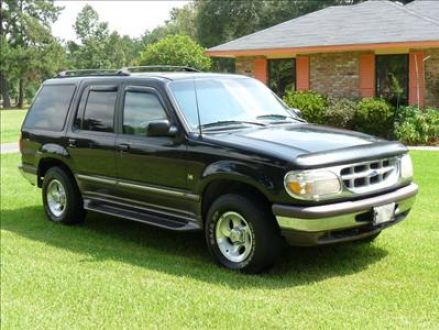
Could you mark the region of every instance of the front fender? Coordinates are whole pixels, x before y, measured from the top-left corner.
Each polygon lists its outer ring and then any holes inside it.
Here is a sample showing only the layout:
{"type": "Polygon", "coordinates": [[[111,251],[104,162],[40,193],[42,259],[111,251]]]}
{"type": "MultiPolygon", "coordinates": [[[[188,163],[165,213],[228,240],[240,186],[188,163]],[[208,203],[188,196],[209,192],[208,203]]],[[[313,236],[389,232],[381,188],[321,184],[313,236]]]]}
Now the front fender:
{"type": "Polygon", "coordinates": [[[206,167],[201,176],[198,186],[198,191],[201,192],[212,182],[218,180],[226,180],[237,181],[246,184],[255,188],[268,197],[276,192],[277,187],[274,178],[268,174],[269,172],[264,165],[256,164],[248,164],[237,161],[231,161],[221,161],[213,163],[206,167]]]}

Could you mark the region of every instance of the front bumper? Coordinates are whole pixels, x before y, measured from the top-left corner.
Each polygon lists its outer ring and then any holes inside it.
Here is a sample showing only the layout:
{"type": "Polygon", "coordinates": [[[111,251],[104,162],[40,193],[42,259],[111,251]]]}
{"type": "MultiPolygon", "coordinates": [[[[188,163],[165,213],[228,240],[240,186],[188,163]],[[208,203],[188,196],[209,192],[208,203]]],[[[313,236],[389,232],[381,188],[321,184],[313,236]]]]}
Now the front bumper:
{"type": "Polygon", "coordinates": [[[411,183],[410,185],[385,194],[355,201],[342,202],[318,206],[307,206],[303,207],[274,204],[272,209],[282,233],[282,234],[291,245],[299,245],[304,246],[319,245],[360,239],[373,235],[390,226],[404,219],[409,212],[415,200],[418,188],[417,184],[411,183]],[[374,221],[373,208],[395,202],[396,203],[394,217],[389,221],[375,226],[374,221]]]}

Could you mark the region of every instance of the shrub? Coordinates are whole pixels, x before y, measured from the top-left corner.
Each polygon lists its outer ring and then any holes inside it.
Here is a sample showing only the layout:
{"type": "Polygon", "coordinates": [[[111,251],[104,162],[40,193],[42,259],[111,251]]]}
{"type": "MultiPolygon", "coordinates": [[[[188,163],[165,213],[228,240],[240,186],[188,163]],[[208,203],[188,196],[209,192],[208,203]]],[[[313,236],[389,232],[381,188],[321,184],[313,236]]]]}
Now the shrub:
{"type": "Polygon", "coordinates": [[[388,138],[392,136],[393,130],[394,107],[383,99],[373,98],[365,98],[360,101],[357,106],[357,110],[355,116],[355,129],[362,132],[388,138]]]}
{"type": "Polygon", "coordinates": [[[335,127],[343,128],[352,130],[354,127],[354,120],[356,111],[357,103],[354,101],[346,99],[329,99],[328,104],[329,102],[326,112],[326,119],[325,124],[335,127]]]}
{"type": "Polygon", "coordinates": [[[425,112],[418,110],[418,108],[414,106],[401,108],[397,116],[397,120],[395,124],[395,136],[402,142],[409,145],[424,144],[439,144],[439,111],[435,109],[431,108],[426,109],[425,112]]]}
{"type": "Polygon", "coordinates": [[[171,35],[155,43],[148,45],[140,55],[138,62],[139,65],[170,65],[189,66],[201,70],[208,70],[211,65],[211,59],[204,54],[205,50],[188,36],[184,35],[171,35]]]}
{"type": "Polygon", "coordinates": [[[302,111],[303,117],[308,121],[314,123],[321,124],[325,124],[325,116],[327,104],[327,99],[319,93],[312,91],[297,91],[295,92],[288,92],[284,97],[284,101],[289,107],[296,108],[302,111]]]}

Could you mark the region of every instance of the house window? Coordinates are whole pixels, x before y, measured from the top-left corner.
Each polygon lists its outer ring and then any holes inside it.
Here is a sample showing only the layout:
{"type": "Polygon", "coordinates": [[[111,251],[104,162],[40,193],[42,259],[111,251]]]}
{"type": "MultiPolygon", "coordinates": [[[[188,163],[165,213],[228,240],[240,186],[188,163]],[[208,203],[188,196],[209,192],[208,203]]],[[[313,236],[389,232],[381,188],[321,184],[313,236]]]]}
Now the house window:
{"type": "Polygon", "coordinates": [[[383,98],[387,100],[396,106],[403,105],[407,105],[408,101],[408,54],[403,54],[399,55],[376,55],[376,96],[383,98]]]}
{"type": "Polygon", "coordinates": [[[290,58],[288,59],[274,59],[268,60],[268,84],[269,88],[273,90],[279,97],[283,97],[287,91],[292,91],[296,89],[296,62],[294,58],[290,58]]]}

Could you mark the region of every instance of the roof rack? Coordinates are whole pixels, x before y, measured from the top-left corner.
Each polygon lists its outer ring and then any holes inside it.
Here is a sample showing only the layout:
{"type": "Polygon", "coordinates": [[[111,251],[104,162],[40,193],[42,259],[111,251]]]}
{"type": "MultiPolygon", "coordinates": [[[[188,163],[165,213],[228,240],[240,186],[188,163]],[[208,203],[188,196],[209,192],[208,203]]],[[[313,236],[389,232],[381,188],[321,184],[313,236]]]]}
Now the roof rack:
{"type": "Polygon", "coordinates": [[[135,66],[125,67],[120,70],[122,72],[128,74],[136,72],[161,72],[165,71],[168,72],[175,72],[179,71],[186,72],[198,72],[200,71],[196,69],[188,66],[184,66],[162,65],[151,65],[149,66],[135,66]]]}
{"type": "Polygon", "coordinates": [[[186,72],[199,72],[197,69],[187,66],[156,65],[150,66],[138,66],[124,67],[120,69],[82,69],[68,70],[62,71],[57,74],[56,78],[76,77],[91,76],[128,76],[132,73],[147,72],[179,72],[177,71],[186,72]]]}
{"type": "Polygon", "coordinates": [[[119,69],[76,69],[74,70],[68,70],[62,71],[58,73],[57,78],[73,77],[88,76],[121,76],[130,75],[126,73],[119,69]]]}

